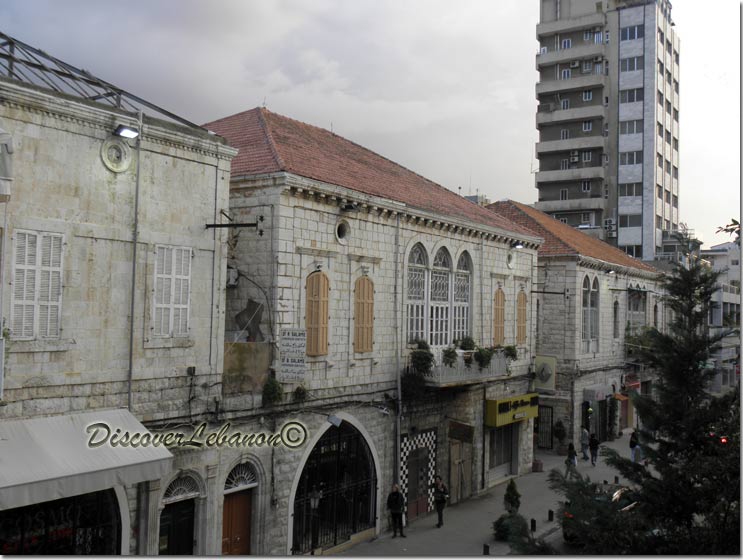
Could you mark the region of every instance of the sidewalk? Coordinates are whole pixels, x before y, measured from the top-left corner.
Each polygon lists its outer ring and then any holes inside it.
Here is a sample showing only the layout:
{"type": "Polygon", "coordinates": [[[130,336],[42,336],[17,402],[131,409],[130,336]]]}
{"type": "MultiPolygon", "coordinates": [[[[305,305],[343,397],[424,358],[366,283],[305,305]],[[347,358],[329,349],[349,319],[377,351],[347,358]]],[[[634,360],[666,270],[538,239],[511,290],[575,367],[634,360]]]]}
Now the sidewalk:
{"type": "MultiPolygon", "coordinates": [[[[385,532],[375,540],[357,545],[343,554],[351,556],[392,556],[409,555],[442,556],[483,555],[483,544],[489,545],[491,555],[506,555],[511,552],[507,543],[497,542],[493,539],[492,522],[504,513],[503,498],[507,484],[503,483],[487,492],[445,509],[443,528],[436,528],[436,512],[414,521],[405,529],[407,538],[392,538],[391,533],[385,532]]],[[[544,536],[560,529],[557,519],[558,500],[562,497],[550,489],[547,482],[548,472],[554,468],[565,469],[564,456],[538,450],[535,456],[544,463],[544,471],[540,473],[529,473],[516,478],[517,487],[521,497],[521,506],[519,512],[529,523],[531,519],[536,519],[536,536],[544,536]],[[548,522],[548,512],[551,508],[555,513],[553,522],[548,522]]],[[[596,467],[592,467],[589,461],[581,461],[579,451],[578,472],[594,481],[604,481],[613,482],[617,472],[605,465],[601,456],[596,467]]],[[[605,442],[601,446],[612,448],[629,457],[629,437],[626,433],[622,437],[612,442],[605,442]]],[[[387,511],[379,513],[384,516],[383,526],[386,526],[387,511]]]]}

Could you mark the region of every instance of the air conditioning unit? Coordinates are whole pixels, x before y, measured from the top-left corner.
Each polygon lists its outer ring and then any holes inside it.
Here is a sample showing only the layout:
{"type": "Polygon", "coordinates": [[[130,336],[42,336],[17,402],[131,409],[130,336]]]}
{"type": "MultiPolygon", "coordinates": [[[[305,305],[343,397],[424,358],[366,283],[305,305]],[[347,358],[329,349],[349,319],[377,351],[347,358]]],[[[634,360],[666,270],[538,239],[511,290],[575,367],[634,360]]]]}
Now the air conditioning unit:
{"type": "Polygon", "coordinates": [[[594,62],[602,62],[603,58],[602,56],[597,56],[594,58],[594,62]]]}
{"type": "Polygon", "coordinates": [[[617,232],[612,230],[607,232],[607,238],[616,238],[617,236],[617,232]]]}
{"type": "Polygon", "coordinates": [[[573,157],[573,156],[577,157],[579,155],[579,151],[577,150],[571,150],[570,152],[570,156],[573,157]]]}
{"type": "Polygon", "coordinates": [[[580,66],[580,62],[576,60],[570,63],[570,67],[573,68],[579,68],[580,66]]]}
{"type": "Polygon", "coordinates": [[[547,47],[541,47],[539,53],[540,54],[546,54],[548,51],[547,47]]]}
{"type": "Polygon", "coordinates": [[[579,156],[570,156],[570,163],[578,163],[579,161],[579,156]]]}
{"type": "Polygon", "coordinates": [[[604,221],[604,225],[605,229],[613,229],[615,224],[615,223],[614,219],[605,219],[604,221]]]}

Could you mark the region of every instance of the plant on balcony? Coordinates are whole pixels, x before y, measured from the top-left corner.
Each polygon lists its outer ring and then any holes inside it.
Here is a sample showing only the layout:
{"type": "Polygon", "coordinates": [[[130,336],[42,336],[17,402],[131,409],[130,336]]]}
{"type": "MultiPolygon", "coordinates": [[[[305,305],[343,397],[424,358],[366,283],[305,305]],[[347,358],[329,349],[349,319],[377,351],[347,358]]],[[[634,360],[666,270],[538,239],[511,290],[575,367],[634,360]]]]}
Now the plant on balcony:
{"type": "Polygon", "coordinates": [[[474,351],[476,347],[476,344],[473,338],[469,336],[464,336],[459,342],[459,348],[464,351],[474,351]]]}
{"type": "Polygon", "coordinates": [[[457,359],[457,353],[455,347],[448,347],[443,350],[442,355],[442,362],[444,366],[450,367],[454,367],[457,359]]]}
{"type": "Polygon", "coordinates": [[[269,376],[264,385],[262,394],[263,398],[262,401],[264,406],[271,406],[282,401],[283,395],[283,389],[281,383],[278,382],[274,376],[269,376]]]}
{"type": "Polygon", "coordinates": [[[487,368],[491,361],[494,352],[494,348],[488,348],[478,347],[474,353],[474,358],[478,365],[481,370],[487,368]]]}
{"type": "Polygon", "coordinates": [[[424,376],[430,374],[434,361],[434,357],[430,350],[428,343],[422,340],[416,341],[417,348],[410,353],[410,368],[416,372],[424,376]]]}

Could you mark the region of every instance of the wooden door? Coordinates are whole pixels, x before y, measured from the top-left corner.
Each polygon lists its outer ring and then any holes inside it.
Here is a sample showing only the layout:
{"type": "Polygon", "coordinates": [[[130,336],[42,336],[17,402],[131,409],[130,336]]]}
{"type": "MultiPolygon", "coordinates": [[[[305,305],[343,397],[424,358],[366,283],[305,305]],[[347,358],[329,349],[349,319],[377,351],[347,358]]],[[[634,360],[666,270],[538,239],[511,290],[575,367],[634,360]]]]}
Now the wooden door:
{"type": "Polygon", "coordinates": [[[411,450],[408,456],[408,475],[409,479],[408,488],[408,505],[407,512],[408,520],[412,520],[428,511],[428,489],[429,485],[428,474],[428,449],[423,447],[411,450]]]}
{"type": "Polygon", "coordinates": [[[224,495],[222,555],[250,555],[252,499],[252,489],[224,495]]]}
{"type": "Polygon", "coordinates": [[[167,504],[163,510],[161,516],[159,538],[159,555],[194,555],[194,520],[195,502],[191,499],[167,504]]]}

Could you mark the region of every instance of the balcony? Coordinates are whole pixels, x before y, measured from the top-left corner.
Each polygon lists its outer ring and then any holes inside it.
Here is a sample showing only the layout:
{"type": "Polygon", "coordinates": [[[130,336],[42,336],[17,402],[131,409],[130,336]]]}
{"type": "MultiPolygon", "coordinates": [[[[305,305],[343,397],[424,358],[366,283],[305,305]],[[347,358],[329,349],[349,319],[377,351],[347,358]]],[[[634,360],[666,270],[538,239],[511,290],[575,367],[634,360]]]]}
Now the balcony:
{"type": "Polygon", "coordinates": [[[594,135],[590,136],[585,136],[578,138],[540,142],[536,143],[536,151],[538,157],[541,154],[595,148],[604,148],[606,138],[600,135],[594,135]]]}
{"type": "Polygon", "coordinates": [[[535,208],[543,212],[547,213],[569,211],[577,211],[604,210],[606,200],[602,197],[598,196],[593,198],[580,198],[565,200],[540,201],[535,204],[535,208]]]}
{"type": "Polygon", "coordinates": [[[602,166],[596,166],[592,167],[576,168],[564,170],[560,170],[540,171],[536,173],[536,183],[577,181],[587,179],[599,179],[603,180],[605,177],[605,168],[602,166]]]}
{"type": "Polygon", "coordinates": [[[537,71],[541,67],[562,62],[574,60],[583,60],[589,58],[603,57],[604,53],[604,45],[591,42],[578,45],[572,48],[555,50],[544,53],[540,53],[536,55],[536,65],[537,71]]]}
{"type": "Polygon", "coordinates": [[[539,105],[536,117],[536,122],[537,126],[559,122],[588,120],[594,118],[601,118],[606,119],[607,108],[602,105],[592,105],[578,108],[562,110],[563,109],[557,109],[553,103],[543,103],[539,105]]]}
{"type": "Polygon", "coordinates": [[[444,365],[442,361],[442,350],[433,349],[435,363],[431,371],[426,377],[427,385],[440,388],[468,385],[480,383],[510,376],[508,361],[502,354],[494,354],[488,366],[481,369],[473,357],[470,364],[465,363],[464,357],[460,352],[453,366],[444,365]]]}
{"type": "Polygon", "coordinates": [[[597,27],[603,27],[605,22],[604,14],[600,12],[596,12],[580,17],[565,19],[560,19],[552,21],[540,23],[537,26],[536,31],[537,39],[543,36],[583,29],[587,29],[597,27]]]}
{"type": "Polygon", "coordinates": [[[541,81],[536,84],[536,95],[538,96],[549,93],[554,93],[577,90],[589,89],[599,87],[604,88],[607,84],[607,77],[602,74],[588,74],[581,75],[567,79],[558,79],[541,81]]]}

